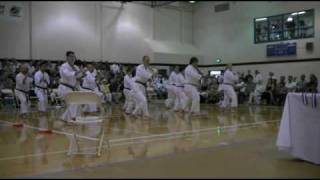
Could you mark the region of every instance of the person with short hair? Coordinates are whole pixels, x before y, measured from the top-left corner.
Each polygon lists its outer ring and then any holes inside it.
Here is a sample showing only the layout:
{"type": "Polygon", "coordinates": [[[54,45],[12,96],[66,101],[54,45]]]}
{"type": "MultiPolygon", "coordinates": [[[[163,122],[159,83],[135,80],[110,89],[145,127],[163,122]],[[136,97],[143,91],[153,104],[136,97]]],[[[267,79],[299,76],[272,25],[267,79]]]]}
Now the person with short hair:
{"type": "MultiPolygon", "coordinates": [[[[67,51],[66,54],[66,62],[62,64],[59,70],[60,78],[60,83],[58,88],[59,96],[63,99],[65,95],[70,92],[77,91],[79,90],[80,82],[79,84],[80,78],[81,80],[84,75],[84,74],[76,64],[75,66],[76,57],[74,52],[72,51],[67,51]]],[[[68,106],[66,110],[63,114],[61,118],[64,121],[76,120],[76,116],[80,113],[79,109],[79,105],[72,104],[68,106]]]]}
{"type": "Polygon", "coordinates": [[[225,108],[230,105],[231,107],[232,112],[234,112],[235,108],[238,106],[238,102],[237,95],[234,89],[235,84],[239,81],[239,77],[233,72],[232,71],[232,64],[228,64],[224,73],[222,88],[224,92],[224,100],[222,106],[224,108],[225,108]],[[231,99],[231,103],[230,101],[231,99]]]}
{"type": "Polygon", "coordinates": [[[306,85],[307,92],[316,93],[318,92],[318,80],[317,78],[314,74],[310,74],[309,79],[309,81],[306,85]]]}
{"type": "MultiPolygon", "coordinates": [[[[97,84],[97,72],[93,65],[91,64],[87,64],[87,69],[85,73],[85,75],[82,80],[83,80],[82,85],[80,88],[81,91],[87,91],[96,93],[101,99],[103,99],[103,95],[99,90],[99,88],[97,84]]],[[[86,104],[85,106],[84,104],[83,111],[86,112],[95,112],[97,111],[97,107],[96,104],[86,104]]]]}
{"type": "Polygon", "coordinates": [[[150,115],[148,109],[148,103],[146,95],[147,86],[147,82],[155,75],[156,75],[156,71],[150,68],[150,60],[149,56],[143,56],[142,60],[144,64],[140,64],[136,69],[135,74],[135,81],[133,85],[133,91],[136,104],[133,112],[132,115],[136,115],[141,114],[146,118],[150,118],[150,115]]]}
{"type": "MultiPolygon", "coordinates": [[[[25,120],[26,116],[29,111],[30,102],[29,99],[29,93],[31,85],[33,81],[28,75],[28,68],[26,64],[24,64],[20,66],[20,72],[16,75],[16,79],[15,95],[18,101],[19,101],[20,109],[20,115],[23,120],[25,120]]],[[[20,125],[22,125],[22,120],[18,120],[17,124],[20,125]]]]}
{"type": "Polygon", "coordinates": [[[200,96],[199,92],[200,86],[200,81],[203,76],[203,75],[199,69],[198,68],[198,62],[199,62],[198,58],[194,57],[193,56],[190,60],[189,64],[185,69],[185,80],[186,82],[184,86],[184,91],[188,99],[187,100],[185,108],[185,112],[189,111],[191,114],[196,115],[200,115],[200,96]],[[191,100],[191,106],[189,110],[190,102],[191,100]]]}
{"type": "Polygon", "coordinates": [[[47,109],[48,103],[48,88],[50,83],[50,79],[48,73],[47,74],[46,69],[47,61],[46,63],[45,61],[40,63],[40,67],[39,70],[35,73],[34,78],[35,90],[34,88],[35,93],[38,98],[38,109],[41,114],[45,113],[47,109]]]}
{"type": "Polygon", "coordinates": [[[300,77],[300,79],[297,83],[297,92],[305,92],[306,91],[306,87],[307,81],[306,83],[305,76],[306,78],[305,74],[302,74],[300,77]]]}

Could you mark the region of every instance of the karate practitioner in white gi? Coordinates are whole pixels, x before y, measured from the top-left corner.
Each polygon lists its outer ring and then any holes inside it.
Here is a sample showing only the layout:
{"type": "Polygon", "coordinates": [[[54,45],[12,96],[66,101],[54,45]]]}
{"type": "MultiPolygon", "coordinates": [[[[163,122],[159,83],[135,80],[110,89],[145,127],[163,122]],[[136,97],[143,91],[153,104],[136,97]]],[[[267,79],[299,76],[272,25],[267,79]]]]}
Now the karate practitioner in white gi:
{"type": "Polygon", "coordinates": [[[134,103],[133,83],[134,83],[132,75],[133,73],[133,69],[130,67],[128,67],[126,73],[126,75],[124,77],[124,87],[123,91],[125,98],[125,102],[123,108],[123,110],[126,112],[124,113],[130,114],[133,110],[135,102],[134,103]]]}
{"type": "Polygon", "coordinates": [[[188,111],[189,108],[189,112],[194,115],[200,115],[200,97],[198,89],[200,88],[200,80],[202,77],[203,76],[200,70],[197,68],[198,64],[198,60],[196,57],[192,57],[188,66],[186,67],[185,72],[185,78],[186,84],[185,82],[184,88],[186,95],[188,98],[187,102],[186,103],[185,111],[188,111]],[[188,107],[190,103],[190,99],[191,101],[191,108],[188,107]]]}
{"type": "Polygon", "coordinates": [[[177,72],[176,67],[171,73],[169,77],[168,82],[166,86],[167,92],[167,99],[165,101],[165,106],[168,108],[174,107],[175,102],[176,98],[176,93],[175,95],[176,89],[176,80],[177,72]]]}
{"type": "MultiPolygon", "coordinates": [[[[93,65],[92,64],[88,64],[87,66],[87,70],[85,73],[85,77],[84,75],[82,85],[80,88],[81,91],[87,91],[96,93],[102,100],[103,98],[103,93],[100,92],[99,87],[97,84],[97,72],[93,65]]],[[[85,112],[97,112],[97,105],[95,104],[85,104],[83,110],[85,112]]]]}
{"type": "Polygon", "coordinates": [[[30,104],[29,97],[29,93],[31,85],[33,81],[32,78],[28,77],[28,66],[25,64],[24,64],[20,66],[20,71],[16,76],[16,80],[15,95],[18,101],[19,101],[20,109],[20,119],[17,120],[16,124],[13,125],[15,126],[19,126],[19,127],[23,126],[23,122],[26,118],[27,114],[29,111],[30,104]]]}
{"type": "Polygon", "coordinates": [[[35,73],[34,78],[34,82],[35,87],[34,91],[38,99],[39,120],[39,132],[49,133],[51,132],[48,128],[48,123],[45,114],[47,110],[48,102],[48,87],[50,83],[50,79],[48,74],[49,73],[45,72],[46,68],[46,63],[45,61],[40,63],[40,67],[38,71],[35,73]]]}
{"type": "Polygon", "coordinates": [[[38,99],[38,109],[40,113],[41,114],[45,113],[47,109],[48,103],[48,87],[50,83],[50,79],[48,74],[49,73],[45,72],[46,68],[46,62],[42,62],[40,65],[40,69],[35,73],[34,78],[35,84],[35,88],[34,90],[36,95],[38,99]]]}
{"type": "MultiPolygon", "coordinates": [[[[74,65],[76,58],[75,54],[71,51],[67,51],[66,56],[67,62],[61,65],[61,66],[59,70],[60,78],[60,83],[58,88],[59,96],[63,99],[64,97],[67,93],[79,90],[80,82],[79,84],[80,79],[84,76],[84,73],[80,70],[78,66],[74,65]]],[[[61,118],[61,119],[65,121],[76,120],[76,116],[78,115],[79,111],[78,105],[72,104],[68,106],[66,110],[63,114],[61,118]]]]}
{"type": "Polygon", "coordinates": [[[253,80],[253,82],[255,85],[255,89],[253,93],[250,93],[249,97],[249,101],[247,101],[251,104],[252,103],[252,99],[254,99],[255,104],[260,104],[261,102],[261,96],[264,90],[263,83],[263,79],[261,74],[257,69],[255,72],[255,76],[253,80]]]}
{"type": "Polygon", "coordinates": [[[137,66],[135,74],[135,81],[133,85],[133,91],[136,104],[135,103],[135,108],[132,114],[136,116],[137,115],[142,113],[143,117],[150,118],[150,115],[148,109],[148,104],[146,95],[147,81],[151,79],[158,72],[154,69],[153,69],[149,66],[150,60],[149,56],[144,56],[143,59],[143,64],[137,66]]]}
{"type": "Polygon", "coordinates": [[[226,108],[227,106],[231,106],[231,109],[233,112],[238,105],[238,102],[237,95],[234,89],[235,84],[239,81],[239,77],[234,73],[232,71],[232,64],[228,64],[225,71],[224,70],[223,80],[222,89],[224,93],[224,100],[221,107],[226,108]],[[231,99],[231,103],[230,101],[231,99]]]}
{"type": "Polygon", "coordinates": [[[187,99],[187,97],[184,91],[185,78],[183,73],[183,69],[177,66],[176,69],[177,75],[176,75],[175,92],[176,98],[175,100],[174,111],[183,111],[186,105],[187,99]]]}

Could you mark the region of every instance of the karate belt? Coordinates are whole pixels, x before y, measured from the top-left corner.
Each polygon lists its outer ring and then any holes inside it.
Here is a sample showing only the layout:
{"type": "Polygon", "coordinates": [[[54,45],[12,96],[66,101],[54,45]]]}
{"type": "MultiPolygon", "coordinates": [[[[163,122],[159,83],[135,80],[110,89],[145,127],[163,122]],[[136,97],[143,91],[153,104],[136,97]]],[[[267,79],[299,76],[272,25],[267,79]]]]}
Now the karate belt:
{"type": "Polygon", "coordinates": [[[146,88],[147,88],[147,84],[145,83],[139,82],[141,81],[134,81],[137,83],[142,85],[146,88]]]}
{"type": "Polygon", "coordinates": [[[25,94],[27,103],[29,102],[30,97],[29,92],[19,89],[14,89],[21,92],[25,94]]]}
{"type": "Polygon", "coordinates": [[[73,91],[77,91],[77,88],[68,84],[64,83],[59,82],[61,83],[60,84],[71,89],[73,91]]]}
{"type": "Polygon", "coordinates": [[[87,87],[85,87],[81,86],[81,88],[92,91],[93,91],[95,90],[87,87]]]}

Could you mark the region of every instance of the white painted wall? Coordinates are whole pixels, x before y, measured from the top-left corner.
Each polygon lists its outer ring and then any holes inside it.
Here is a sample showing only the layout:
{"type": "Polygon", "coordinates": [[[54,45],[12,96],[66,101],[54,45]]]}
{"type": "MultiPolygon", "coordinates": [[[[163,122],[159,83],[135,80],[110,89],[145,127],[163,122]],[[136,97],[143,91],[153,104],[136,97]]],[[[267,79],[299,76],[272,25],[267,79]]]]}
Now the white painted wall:
{"type": "Polygon", "coordinates": [[[28,2],[16,2],[4,1],[0,3],[1,5],[5,5],[7,7],[5,12],[5,16],[0,16],[0,57],[6,58],[13,57],[18,59],[23,58],[30,58],[29,54],[29,13],[28,2]],[[20,5],[23,9],[23,14],[22,18],[7,18],[8,14],[8,9],[13,5],[20,5]]]}
{"type": "Polygon", "coordinates": [[[19,22],[10,21],[5,18],[0,20],[0,58],[22,58],[45,59],[64,59],[66,50],[73,50],[80,59],[95,60],[105,60],[121,62],[141,62],[141,57],[146,54],[150,56],[154,62],[165,63],[181,62],[181,57],[177,56],[178,52],[173,56],[155,57],[154,54],[163,52],[155,52],[145,40],[165,41],[164,45],[168,47],[170,42],[181,44],[185,44],[192,45],[192,12],[187,10],[181,10],[177,8],[153,8],[139,4],[131,3],[127,3],[123,6],[118,2],[113,1],[107,2],[64,2],[60,1],[39,2],[11,2],[14,3],[23,3],[25,14],[19,22]],[[31,3],[31,18],[29,18],[28,6],[31,3]],[[31,45],[29,39],[31,39],[31,45]]]}
{"type": "Polygon", "coordinates": [[[288,59],[320,58],[320,51],[317,50],[320,48],[320,1],[236,1],[230,1],[230,10],[217,13],[214,12],[214,5],[222,2],[199,2],[195,7],[193,20],[194,28],[194,45],[199,48],[204,55],[204,58],[201,64],[214,64],[214,60],[217,58],[221,58],[223,63],[236,62],[261,61],[272,61],[288,59]],[[315,37],[301,40],[296,40],[297,44],[297,57],[288,57],[266,58],[266,47],[267,43],[258,44],[254,44],[254,28],[253,19],[257,17],[261,17],[274,15],[308,9],[312,9],[313,7],[315,10],[315,37]],[[308,41],[314,42],[314,53],[307,53],[305,49],[305,42],[310,42],[308,41]]]}
{"type": "Polygon", "coordinates": [[[40,2],[32,2],[32,57],[36,59],[64,59],[66,50],[72,50],[76,52],[76,55],[82,59],[99,59],[99,40],[100,36],[98,26],[97,17],[98,9],[95,5],[95,3],[87,2],[40,2]]]}

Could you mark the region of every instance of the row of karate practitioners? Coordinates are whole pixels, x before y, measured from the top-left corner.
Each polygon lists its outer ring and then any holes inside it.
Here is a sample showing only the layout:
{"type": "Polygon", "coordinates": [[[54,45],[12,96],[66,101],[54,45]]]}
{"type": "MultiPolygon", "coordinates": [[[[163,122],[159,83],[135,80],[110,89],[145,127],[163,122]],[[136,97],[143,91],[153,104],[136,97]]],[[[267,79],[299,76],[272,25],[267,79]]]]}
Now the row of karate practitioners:
{"type": "MultiPolygon", "coordinates": [[[[183,72],[178,67],[170,74],[169,83],[167,87],[168,93],[168,99],[164,102],[168,108],[172,107],[176,111],[190,112],[191,114],[200,115],[200,97],[199,93],[200,79],[204,76],[198,68],[198,59],[193,57],[183,72]]],[[[144,56],[140,65],[136,67],[135,76],[130,75],[132,71],[128,70],[124,79],[124,89],[125,101],[124,108],[126,113],[136,116],[141,115],[146,118],[150,118],[148,107],[148,103],[146,95],[147,82],[156,76],[157,70],[150,67],[150,57],[144,56]]],[[[60,78],[60,83],[58,89],[59,96],[63,99],[66,94],[73,91],[90,91],[94,92],[103,99],[106,94],[101,91],[97,82],[97,73],[92,65],[88,65],[86,70],[75,65],[76,57],[74,52],[68,51],[66,54],[66,62],[62,64],[59,70],[60,78]],[[82,84],[80,83],[82,79],[82,84]]],[[[16,83],[15,94],[19,101],[21,118],[17,121],[18,125],[26,116],[29,111],[29,103],[28,96],[30,88],[32,84],[32,78],[28,77],[28,67],[22,64],[20,71],[16,77],[16,83]]],[[[47,110],[48,102],[48,86],[50,83],[50,79],[48,75],[45,71],[46,66],[45,62],[40,64],[40,69],[35,73],[34,77],[35,93],[38,98],[38,109],[42,117],[47,110]]],[[[239,78],[232,72],[230,65],[224,74],[223,89],[225,93],[224,105],[225,107],[230,103],[232,108],[237,106],[237,98],[233,87],[239,78]]],[[[96,104],[91,104],[83,107],[76,105],[69,105],[63,114],[59,119],[66,121],[75,120],[80,111],[92,112],[97,111],[96,104]]]]}

